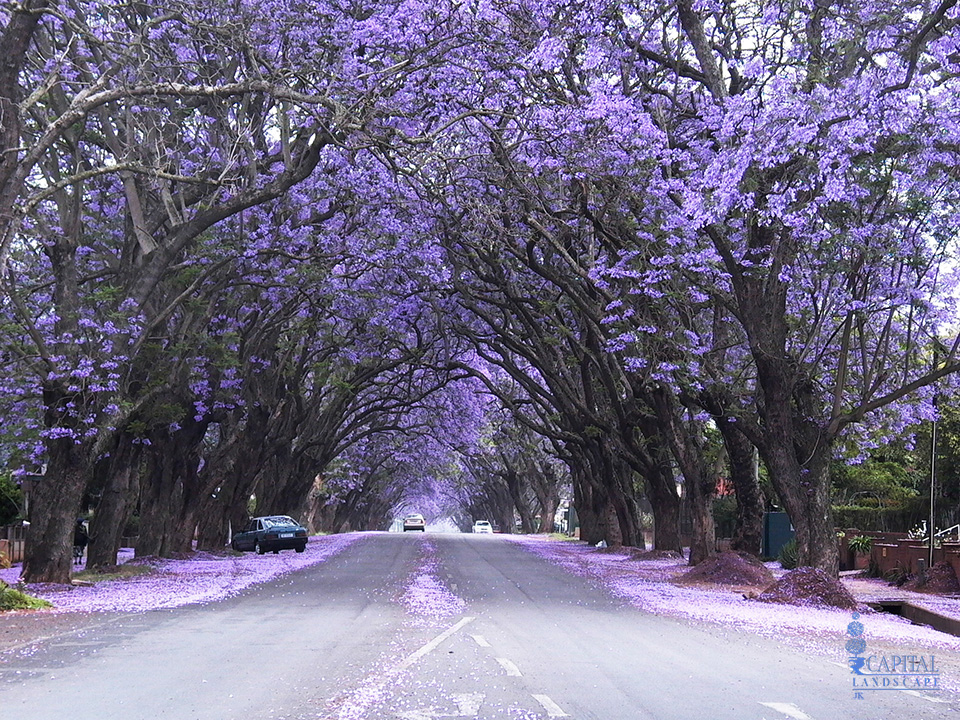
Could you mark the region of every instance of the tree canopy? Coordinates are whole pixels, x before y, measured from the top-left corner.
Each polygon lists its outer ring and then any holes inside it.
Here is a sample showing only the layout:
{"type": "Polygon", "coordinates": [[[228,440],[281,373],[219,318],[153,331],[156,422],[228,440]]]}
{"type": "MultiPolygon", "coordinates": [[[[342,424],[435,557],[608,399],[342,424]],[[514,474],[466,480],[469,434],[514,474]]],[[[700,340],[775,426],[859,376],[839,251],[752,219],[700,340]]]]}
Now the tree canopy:
{"type": "Polygon", "coordinates": [[[59,581],[69,577],[71,528],[84,503],[95,505],[90,558],[111,563],[130,517],[139,518],[138,554],[218,547],[249,512],[298,512],[328,529],[380,527],[404,507],[512,522],[515,509],[526,531],[557,511],[558,486],[569,482],[585,540],[638,544],[642,503],[651,503],[659,549],[681,550],[680,486],[692,512],[691,562],[713,553],[711,503],[721,473],[737,488],[737,542],[757,552],[760,503],[755,452],[797,530],[801,563],[836,571],[831,467],[860,459],[936,415],[934,392],[947,392],[960,363],[955,324],[956,245],[960,214],[957,3],[883,2],[509,2],[154,0],[146,3],[28,0],[0,7],[0,336],[3,455],[14,469],[44,475],[33,490],[26,578],[59,581]],[[723,440],[725,470],[718,470],[716,434],[723,440]]]}

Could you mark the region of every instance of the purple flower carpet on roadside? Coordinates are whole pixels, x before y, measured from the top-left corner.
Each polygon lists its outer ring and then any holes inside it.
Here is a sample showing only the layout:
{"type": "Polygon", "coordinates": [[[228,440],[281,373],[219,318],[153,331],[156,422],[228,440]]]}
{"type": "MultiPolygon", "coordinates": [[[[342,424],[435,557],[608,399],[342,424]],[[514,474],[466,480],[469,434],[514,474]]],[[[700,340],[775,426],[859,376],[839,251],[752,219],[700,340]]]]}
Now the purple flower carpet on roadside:
{"type": "MultiPolygon", "coordinates": [[[[148,564],[154,569],[151,573],[126,579],[100,581],[91,586],[73,586],[42,584],[32,584],[27,587],[30,594],[49,601],[55,606],[52,612],[83,612],[102,611],[137,612],[217,601],[237,594],[247,588],[327,560],[358,540],[361,534],[343,534],[311,538],[302,554],[289,551],[273,554],[218,555],[200,552],[185,560],[151,558],[140,561],[148,564]]],[[[9,584],[17,582],[20,572],[19,564],[0,572],[0,579],[9,584]]],[[[119,559],[123,563],[132,560],[132,551],[123,551],[119,559]]]]}
{"type": "MultiPolygon", "coordinates": [[[[643,559],[628,553],[602,553],[585,543],[549,540],[543,536],[508,536],[522,547],[574,574],[590,579],[638,608],[657,614],[690,619],[720,626],[735,626],[773,637],[795,636],[806,648],[820,645],[827,654],[837,654],[839,647],[834,640],[839,629],[841,633],[849,621],[849,611],[793,605],[766,604],[746,599],[736,591],[677,585],[671,581],[689,568],[683,559],[643,559]]],[[[884,613],[870,613],[869,627],[872,640],[906,644],[916,644],[956,651],[960,649],[960,639],[924,626],[917,626],[900,617],[884,613]]],[[[854,586],[859,600],[865,602],[884,592],[882,581],[868,582],[858,579],[848,584],[854,586]]],[[[960,614],[960,600],[912,597],[911,600],[942,612],[949,606],[951,614],[960,614]]]]}

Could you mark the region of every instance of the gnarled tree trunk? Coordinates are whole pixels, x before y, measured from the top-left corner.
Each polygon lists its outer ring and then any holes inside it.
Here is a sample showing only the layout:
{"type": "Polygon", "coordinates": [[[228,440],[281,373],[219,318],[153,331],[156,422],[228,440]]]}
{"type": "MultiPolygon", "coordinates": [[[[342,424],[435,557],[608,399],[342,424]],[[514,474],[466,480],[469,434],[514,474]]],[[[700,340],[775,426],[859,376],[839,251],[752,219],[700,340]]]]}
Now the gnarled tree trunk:
{"type": "Polygon", "coordinates": [[[108,459],[100,462],[106,476],[100,499],[92,518],[87,563],[88,567],[107,566],[116,564],[125,525],[135,506],[138,492],[141,454],[142,446],[135,443],[132,435],[121,433],[108,459]]]}

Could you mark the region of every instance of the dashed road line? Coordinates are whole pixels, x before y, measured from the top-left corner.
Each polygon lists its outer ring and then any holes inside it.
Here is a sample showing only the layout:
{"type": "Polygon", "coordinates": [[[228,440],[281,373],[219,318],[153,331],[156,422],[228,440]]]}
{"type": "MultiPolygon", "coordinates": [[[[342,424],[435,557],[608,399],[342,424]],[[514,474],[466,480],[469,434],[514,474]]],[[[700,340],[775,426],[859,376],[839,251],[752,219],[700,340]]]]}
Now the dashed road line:
{"type": "Polygon", "coordinates": [[[533,694],[532,696],[544,709],[549,717],[569,717],[548,695],[533,694]]]}
{"type": "Polygon", "coordinates": [[[920,698],[929,702],[941,704],[949,704],[949,701],[929,696],[922,693],[918,691],[909,689],[904,689],[900,692],[913,696],[920,698]]]}
{"type": "Polygon", "coordinates": [[[508,676],[522,677],[522,674],[517,666],[511,661],[505,658],[496,658],[497,662],[502,666],[508,676]]]}
{"type": "Polygon", "coordinates": [[[472,718],[477,717],[484,701],[485,697],[484,693],[465,693],[461,694],[454,694],[452,697],[458,708],[458,716],[472,718]]]}
{"type": "Polygon", "coordinates": [[[397,670],[403,670],[416,662],[421,658],[438,647],[442,642],[457,632],[476,618],[471,616],[465,617],[403,660],[396,667],[397,670]]]}
{"type": "Polygon", "coordinates": [[[476,635],[471,635],[471,636],[478,646],[486,648],[493,647],[482,635],[476,635]]]}
{"type": "MultiPolygon", "coordinates": [[[[328,711],[323,718],[364,716],[383,696],[389,683],[420,659],[435,649],[443,642],[475,619],[473,616],[465,617],[396,664],[370,674],[355,689],[333,699],[327,705],[328,711]]],[[[413,720],[429,720],[437,715],[431,709],[415,710],[400,716],[413,720]]]]}
{"type": "Polygon", "coordinates": [[[770,708],[787,716],[796,720],[812,720],[812,718],[803,712],[793,704],[785,703],[776,703],[760,702],[759,704],[770,708]]]}

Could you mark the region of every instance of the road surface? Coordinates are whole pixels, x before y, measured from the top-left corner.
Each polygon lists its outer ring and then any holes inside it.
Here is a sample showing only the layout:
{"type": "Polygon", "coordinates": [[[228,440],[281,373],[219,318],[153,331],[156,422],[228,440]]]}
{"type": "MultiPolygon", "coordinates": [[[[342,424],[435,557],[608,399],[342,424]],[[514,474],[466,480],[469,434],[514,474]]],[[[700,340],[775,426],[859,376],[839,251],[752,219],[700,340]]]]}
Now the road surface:
{"type": "Polygon", "coordinates": [[[843,658],[825,657],[732,628],[707,627],[645,613],[624,604],[582,578],[568,574],[501,536],[385,533],[367,535],[327,562],[212,605],[107,617],[101,624],[46,640],[29,650],[0,656],[0,716],[5,720],[243,720],[430,720],[435,718],[621,720],[796,720],[960,718],[960,701],[942,691],[869,691],[857,700],[843,658]],[[434,562],[430,577],[454,596],[421,594],[420,615],[401,601],[425,560],[434,562]]]}

